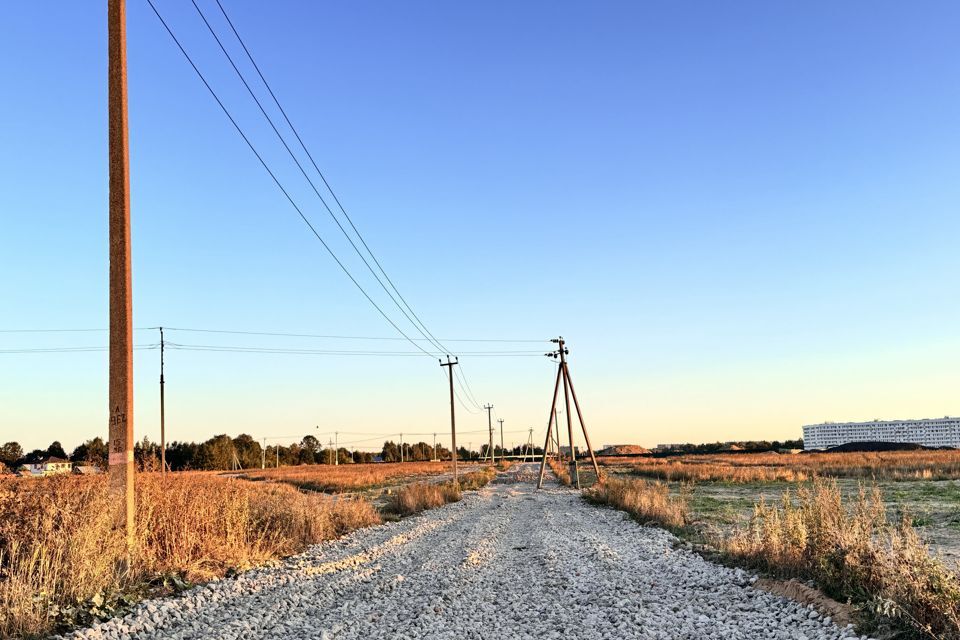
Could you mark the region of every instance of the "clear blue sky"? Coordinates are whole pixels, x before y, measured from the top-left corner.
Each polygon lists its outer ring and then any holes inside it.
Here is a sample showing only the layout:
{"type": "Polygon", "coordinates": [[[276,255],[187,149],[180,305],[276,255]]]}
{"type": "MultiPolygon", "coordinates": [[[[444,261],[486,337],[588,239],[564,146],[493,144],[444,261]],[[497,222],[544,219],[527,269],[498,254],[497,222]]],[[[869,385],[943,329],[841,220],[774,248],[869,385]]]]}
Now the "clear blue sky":
{"type": "MultiPolygon", "coordinates": [[[[960,7],[955,3],[573,2],[224,2],[241,32],[344,204],[407,299],[438,337],[547,338],[562,332],[570,341],[571,365],[595,444],[798,437],[803,422],[957,414],[960,346],[957,240],[960,229],[960,7]]],[[[128,34],[135,324],[384,336],[395,335],[330,260],[262,170],[170,41],[144,0],[128,0],[128,34]]],[[[107,327],[106,3],[7,2],[0,23],[0,116],[0,328],[107,327]]],[[[346,432],[448,432],[446,387],[436,362],[425,358],[355,358],[180,352],[168,357],[168,439],[201,439],[220,432],[267,436],[305,433],[316,425],[346,432]]],[[[59,438],[67,447],[106,431],[106,353],[0,354],[0,440],[17,439],[30,449],[59,438]]],[[[323,235],[360,278],[365,271],[289,162],[187,0],[161,0],[158,6],[323,235]]],[[[493,403],[509,429],[544,428],[553,372],[544,358],[463,358],[478,401],[493,403]]],[[[158,438],[157,352],[143,351],[136,356],[136,436],[158,438]]],[[[105,345],[106,334],[0,334],[0,348],[105,345]]],[[[345,349],[354,345],[292,338],[177,335],[180,342],[345,349]]],[[[482,429],[486,417],[460,413],[461,430],[482,429]]],[[[215,3],[200,4],[215,19],[215,3]]]]}

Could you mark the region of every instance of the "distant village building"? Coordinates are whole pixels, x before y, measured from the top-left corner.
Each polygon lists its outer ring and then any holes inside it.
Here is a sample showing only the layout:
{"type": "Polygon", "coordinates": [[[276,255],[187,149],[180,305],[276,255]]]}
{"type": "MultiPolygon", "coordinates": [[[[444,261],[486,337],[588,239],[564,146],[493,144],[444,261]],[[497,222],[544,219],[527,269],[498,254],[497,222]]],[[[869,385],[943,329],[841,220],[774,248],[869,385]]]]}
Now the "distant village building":
{"type": "Polygon", "coordinates": [[[960,448],[960,418],[945,417],[937,419],[899,420],[837,423],[831,422],[803,426],[804,450],[818,450],[858,442],[885,442],[914,444],[931,447],[951,447],[960,448]]]}
{"type": "Polygon", "coordinates": [[[70,473],[72,469],[72,463],[68,460],[52,456],[47,456],[34,462],[23,465],[23,469],[31,476],[44,476],[65,473],[70,473]]]}
{"type": "Polygon", "coordinates": [[[76,475],[98,475],[104,472],[98,467],[91,465],[83,465],[77,464],[72,468],[72,473],[76,475]]]}
{"type": "Polygon", "coordinates": [[[683,444],[657,444],[654,450],[659,452],[677,450],[687,445],[683,444]]]}

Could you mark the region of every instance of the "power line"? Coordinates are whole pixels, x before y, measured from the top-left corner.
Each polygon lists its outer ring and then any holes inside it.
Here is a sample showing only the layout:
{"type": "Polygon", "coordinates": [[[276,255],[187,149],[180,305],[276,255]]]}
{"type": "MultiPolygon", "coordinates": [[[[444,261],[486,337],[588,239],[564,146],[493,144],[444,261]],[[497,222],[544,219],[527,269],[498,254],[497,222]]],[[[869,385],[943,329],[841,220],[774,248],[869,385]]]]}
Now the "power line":
{"type": "MultiPolygon", "coordinates": [[[[305,153],[352,229],[398,298],[404,303],[402,307],[361,252],[320,193],[253,91],[243,74],[239,69],[195,1],[191,1],[223,53],[292,159],[343,234],[370,272],[401,312],[422,336],[443,352],[450,353],[449,349],[438,340],[416,313],[399,291],[345,209],[341,201],[320,169],[296,128],[293,124],[252,54],[227,13],[221,2],[216,0],[220,10],[274,102],[305,153]]],[[[462,373],[457,376],[457,381],[468,400],[479,410],[480,406],[462,373]]]]}
{"type": "Polygon", "coordinates": [[[297,212],[303,221],[344,273],[371,304],[397,332],[405,338],[426,356],[433,357],[431,353],[425,350],[412,340],[406,334],[383,310],[370,296],[354,277],[325,241],[287,191],[225,106],[164,19],[154,4],[153,0],[146,0],[181,52],[241,137],[260,162],[271,178],[297,212]]]}
{"type": "MultiPolygon", "coordinates": [[[[0,329],[0,333],[53,333],[106,332],[110,330],[106,328],[55,328],[53,329],[0,329]]],[[[141,327],[132,329],[135,331],[155,331],[160,327],[141,327]]]]}
{"type": "MultiPolygon", "coordinates": [[[[260,331],[175,327],[164,326],[164,331],[171,331],[224,334],[313,338],[320,339],[367,340],[374,341],[408,341],[404,338],[392,336],[364,336],[352,335],[303,333],[272,331],[260,331]]],[[[10,329],[0,329],[0,333],[51,333],[108,332],[108,328],[52,328],[35,329],[14,328],[10,329]]],[[[545,339],[470,338],[442,338],[444,342],[456,343],[460,342],[467,343],[546,343],[545,339]]],[[[160,327],[136,327],[133,331],[156,331],[160,327]]],[[[414,341],[430,341],[424,338],[410,338],[414,341]]]]}
{"type": "MultiPolygon", "coordinates": [[[[272,353],[310,354],[331,355],[353,355],[362,356],[366,355],[381,356],[421,356],[419,352],[407,351],[348,350],[271,347],[195,344],[186,344],[167,341],[166,346],[172,349],[206,351],[272,353]]],[[[497,357],[524,356],[542,356],[542,353],[533,351],[485,351],[481,352],[468,352],[467,355],[497,357]]]]}
{"type": "MultiPolygon", "coordinates": [[[[199,328],[168,327],[163,328],[170,331],[249,335],[289,337],[298,337],[326,339],[369,340],[396,341],[404,341],[406,338],[383,336],[364,336],[281,332],[273,331],[255,331],[199,328]]],[[[502,343],[545,343],[549,340],[541,339],[502,339],[480,338],[443,338],[444,342],[479,342],[502,343]]],[[[427,339],[417,338],[412,338],[413,341],[424,341],[427,339]]]]}
{"type": "MultiPolygon", "coordinates": [[[[251,97],[285,149],[300,171],[332,219],[383,290],[407,319],[424,338],[428,338],[427,334],[414,322],[383,282],[357,246],[317,188],[296,156],[293,152],[245,78],[195,0],[191,0],[193,5],[212,36],[251,97]]],[[[434,342],[434,346],[446,351],[442,346],[434,342]]]]}
{"type": "MultiPolygon", "coordinates": [[[[292,150],[227,50],[195,0],[190,0],[224,55],[275,134],[341,232],[372,275],[398,309],[422,336],[443,352],[450,352],[445,346],[438,342],[402,296],[349,216],[312,157],[260,69],[223,7],[218,1],[220,9],[274,101],[310,159],[315,169],[334,198],[359,239],[397,295],[403,300],[403,307],[394,296],[360,250],[320,192],[292,150]],[[416,319],[411,318],[411,313],[416,319]]],[[[479,410],[479,404],[458,373],[457,381],[465,397],[479,410]]],[[[461,404],[467,408],[461,399],[461,404]]]]}
{"type": "MultiPolygon", "coordinates": [[[[2,349],[0,349],[0,354],[42,353],[69,353],[92,352],[106,352],[110,348],[106,346],[95,346],[91,347],[63,347],[41,348],[2,349]]],[[[149,350],[158,348],[159,344],[154,345],[139,345],[134,347],[135,350],[149,350]]]]}
{"type": "MultiPolygon", "coordinates": [[[[245,42],[238,32],[232,21],[219,0],[216,1],[220,10],[274,102],[319,176],[356,235],[391,287],[422,328],[421,334],[425,332],[440,349],[444,352],[448,351],[429,330],[399,291],[365,240],[317,164],[296,128],[291,121],[276,95],[257,64],[245,42]]],[[[364,258],[365,264],[369,265],[364,258]]]]}

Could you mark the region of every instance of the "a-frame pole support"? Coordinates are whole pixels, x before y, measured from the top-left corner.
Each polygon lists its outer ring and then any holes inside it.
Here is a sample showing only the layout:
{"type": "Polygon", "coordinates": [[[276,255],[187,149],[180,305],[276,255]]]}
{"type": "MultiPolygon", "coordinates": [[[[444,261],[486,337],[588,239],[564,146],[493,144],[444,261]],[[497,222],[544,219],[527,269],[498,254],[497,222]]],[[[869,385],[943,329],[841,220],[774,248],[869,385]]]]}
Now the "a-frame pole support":
{"type": "Polygon", "coordinates": [[[557,435],[558,458],[562,461],[562,455],[559,449],[559,421],[556,411],[557,398],[561,378],[563,382],[567,424],[570,447],[570,469],[571,481],[577,489],[581,489],[573,438],[572,420],[570,402],[572,396],[573,402],[598,483],[602,481],[599,465],[589,437],[569,371],[569,367],[565,357],[568,353],[563,337],[551,340],[557,345],[558,349],[545,355],[559,360],[558,374],[553,397],[541,467],[538,488],[542,486],[548,450],[554,441],[550,439],[553,434],[552,426],[555,422],[558,428],[557,435]]]}
{"type": "Polygon", "coordinates": [[[555,384],[551,406],[549,411],[547,432],[541,462],[537,487],[538,489],[542,488],[546,466],[548,446],[551,441],[555,414],[554,409],[557,399],[562,375],[562,371],[559,367],[555,384]]]}
{"type": "Polygon", "coordinates": [[[564,374],[570,390],[587,447],[596,475],[598,484],[601,480],[601,477],[598,463],[594,451],[590,442],[588,433],[583,419],[582,414],[569,371],[568,366],[564,363],[564,374]]]}

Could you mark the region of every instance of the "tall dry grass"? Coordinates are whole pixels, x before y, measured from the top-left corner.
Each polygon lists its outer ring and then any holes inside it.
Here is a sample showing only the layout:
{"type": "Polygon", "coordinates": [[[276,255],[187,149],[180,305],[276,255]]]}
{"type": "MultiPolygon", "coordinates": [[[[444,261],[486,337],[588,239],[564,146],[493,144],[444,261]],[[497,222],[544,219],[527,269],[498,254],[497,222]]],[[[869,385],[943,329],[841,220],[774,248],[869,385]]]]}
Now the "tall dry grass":
{"type": "Polygon", "coordinates": [[[666,458],[646,458],[635,463],[631,470],[635,475],[671,481],[719,481],[740,483],[781,481],[790,482],[802,482],[818,477],[869,478],[881,480],[911,480],[924,479],[937,480],[960,479],[960,451],[952,450],[931,451],[860,452],[830,453],[779,454],[775,453],[690,455],[666,458]]]}
{"type": "Polygon", "coordinates": [[[869,491],[862,487],[858,497],[849,504],[844,504],[836,482],[818,479],[809,487],[798,487],[795,492],[786,492],[779,504],[758,503],[748,525],[714,542],[730,557],[775,574],[813,579],[830,595],[841,600],[851,599],[866,604],[874,613],[902,620],[913,628],[936,639],[960,638],[960,581],[928,549],[906,518],[892,525],[888,520],[881,494],[877,487],[869,491]]]}
{"type": "Polygon", "coordinates": [[[463,490],[475,490],[481,488],[490,482],[496,474],[496,470],[492,467],[487,467],[479,471],[470,472],[462,475],[456,484],[452,481],[439,483],[416,483],[405,485],[392,495],[387,507],[389,511],[402,515],[410,515],[441,506],[445,504],[460,501],[463,490]]]}
{"type": "Polygon", "coordinates": [[[684,486],[678,494],[672,494],[668,485],[661,482],[652,482],[641,479],[608,479],[604,482],[595,485],[584,492],[584,497],[593,503],[608,505],[627,512],[643,523],[653,523],[675,531],[685,528],[690,522],[690,510],[689,506],[690,494],[689,487],[684,486]]]}
{"type": "Polygon", "coordinates": [[[572,478],[569,471],[569,465],[565,462],[561,462],[554,458],[548,458],[547,463],[560,483],[566,486],[572,486],[572,478]]]}
{"type": "Polygon", "coordinates": [[[223,575],[229,568],[241,569],[297,552],[306,546],[379,521],[377,511],[364,500],[333,501],[324,496],[305,494],[285,485],[252,483],[208,474],[138,474],[137,529],[133,550],[129,556],[115,501],[109,495],[106,477],[60,477],[0,480],[0,618],[0,637],[39,635],[56,627],[62,611],[93,598],[100,599],[130,589],[158,575],[175,574],[192,581],[223,575]]]}

